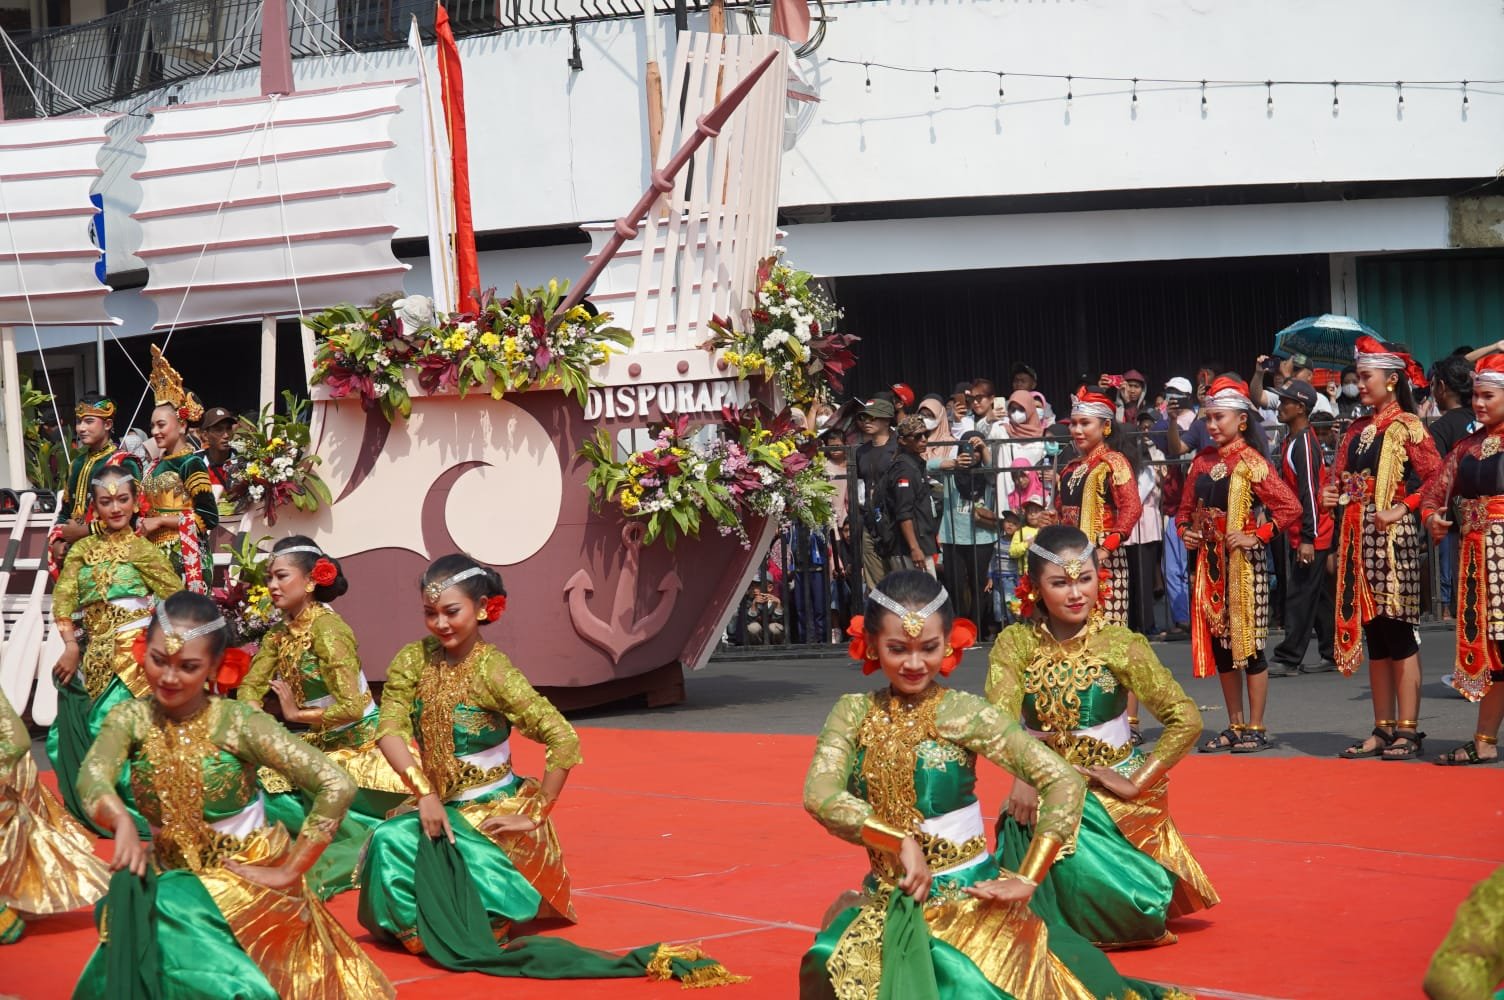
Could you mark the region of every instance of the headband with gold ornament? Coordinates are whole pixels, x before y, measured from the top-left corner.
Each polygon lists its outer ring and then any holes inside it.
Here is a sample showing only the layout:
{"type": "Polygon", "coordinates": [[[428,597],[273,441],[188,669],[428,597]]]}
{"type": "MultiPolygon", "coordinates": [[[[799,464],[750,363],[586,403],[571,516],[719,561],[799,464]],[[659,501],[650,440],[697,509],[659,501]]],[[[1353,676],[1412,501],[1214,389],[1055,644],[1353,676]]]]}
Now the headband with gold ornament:
{"type": "Polygon", "coordinates": [[[1474,381],[1476,385],[1488,385],[1496,387],[1504,387],[1504,354],[1492,354],[1479,359],[1475,366],[1474,381]]]}
{"type": "Polygon", "coordinates": [[[80,419],[88,417],[94,417],[102,419],[113,419],[116,412],[116,405],[114,401],[106,397],[90,402],[78,402],[75,407],[75,418],[80,419]]]}
{"type": "Polygon", "coordinates": [[[869,593],[870,598],[878,605],[900,617],[903,629],[911,638],[919,636],[928,617],[940,609],[949,597],[943,585],[938,594],[924,606],[916,610],[906,607],[876,588],[869,593]]]}
{"type": "Polygon", "coordinates": [[[156,405],[172,405],[182,420],[188,423],[196,423],[203,416],[203,407],[192,393],[187,391],[179,374],[166,360],[160,349],[153,343],[151,350],[153,359],[148,381],[153,392],[156,405]]]}
{"type": "Polygon", "coordinates": [[[1082,575],[1090,561],[1095,547],[1089,543],[1082,549],[1079,555],[1068,559],[1059,554],[1046,549],[1031,541],[1028,547],[1029,552],[1061,568],[1066,574],[1069,579],[1075,579],[1082,575]]]}
{"type": "Polygon", "coordinates": [[[437,602],[444,591],[468,579],[486,574],[487,570],[480,566],[474,566],[450,576],[438,582],[426,585],[423,589],[424,596],[430,603],[437,602]]]}
{"type": "Polygon", "coordinates": [[[93,477],[89,484],[91,492],[97,486],[103,485],[107,494],[111,496],[116,496],[123,484],[135,484],[137,481],[131,473],[122,469],[118,466],[112,466],[111,469],[121,469],[118,475],[107,477],[101,475],[93,477]]]}
{"type": "Polygon", "coordinates": [[[223,617],[218,617],[187,630],[178,630],[170,620],[165,609],[165,601],[156,606],[156,619],[163,635],[165,647],[169,655],[176,655],[188,642],[224,628],[228,625],[223,617]]]}

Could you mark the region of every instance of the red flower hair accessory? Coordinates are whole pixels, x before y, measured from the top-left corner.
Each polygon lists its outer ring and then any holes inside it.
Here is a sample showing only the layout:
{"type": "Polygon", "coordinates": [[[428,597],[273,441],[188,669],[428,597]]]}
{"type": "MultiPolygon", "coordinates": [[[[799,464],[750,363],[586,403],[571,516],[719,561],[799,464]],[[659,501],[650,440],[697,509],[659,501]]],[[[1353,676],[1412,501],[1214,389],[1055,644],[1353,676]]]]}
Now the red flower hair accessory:
{"type": "Polygon", "coordinates": [[[1099,591],[1098,596],[1098,606],[1110,599],[1112,592],[1110,584],[1111,576],[1110,571],[1104,567],[1098,570],[1099,591]]]}
{"type": "Polygon", "coordinates": [[[944,659],[942,661],[939,671],[942,676],[948,676],[961,661],[964,651],[974,645],[978,635],[977,625],[965,618],[957,618],[953,622],[944,659]]]}
{"type": "Polygon", "coordinates": [[[238,687],[248,672],[251,664],[251,658],[243,649],[236,647],[226,649],[216,675],[215,684],[217,691],[222,694],[238,687]]]}
{"type": "Polygon", "coordinates": [[[852,618],[845,633],[852,638],[847,648],[848,654],[852,659],[862,663],[864,675],[873,673],[877,670],[878,662],[876,655],[869,650],[867,645],[864,622],[864,616],[858,615],[852,618]]]}
{"type": "Polygon", "coordinates": [[[1014,596],[1019,600],[1019,612],[1021,617],[1028,618],[1033,617],[1037,607],[1038,595],[1034,590],[1031,578],[1026,575],[1021,578],[1015,590],[1014,596]]]}
{"type": "Polygon", "coordinates": [[[320,557],[315,563],[310,574],[311,581],[319,586],[328,586],[334,583],[338,576],[338,570],[334,563],[326,557],[320,557]]]}
{"type": "Polygon", "coordinates": [[[483,620],[492,621],[498,620],[506,610],[507,604],[507,599],[505,595],[495,595],[488,599],[483,610],[483,620]]]}

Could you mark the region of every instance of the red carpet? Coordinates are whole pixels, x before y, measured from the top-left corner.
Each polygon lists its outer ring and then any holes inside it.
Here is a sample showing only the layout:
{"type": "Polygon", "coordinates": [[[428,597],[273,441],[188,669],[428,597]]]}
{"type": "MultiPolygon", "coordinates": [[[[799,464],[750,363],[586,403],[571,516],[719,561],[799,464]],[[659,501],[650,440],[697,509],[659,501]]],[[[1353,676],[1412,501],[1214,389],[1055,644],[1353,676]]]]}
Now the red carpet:
{"type": "MultiPolygon", "coordinates": [[[[1178,925],[1182,940],[1172,947],[1113,956],[1121,969],[1136,976],[1196,989],[1205,998],[1418,998],[1422,971],[1466,891],[1500,862],[1504,812],[1504,771],[1311,759],[1190,758],[1174,772],[1173,807],[1178,823],[1225,900],[1220,907],[1178,925]]],[[[583,729],[585,765],[578,769],[554,816],[575,881],[580,925],[563,933],[582,944],[617,950],[655,941],[701,940],[712,954],[753,981],[723,993],[728,998],[794,998],[799,959],[828,903],[863,874],[864,853],[827,835],[801,808],[800,792],[812,745],[810,738],[583,729]]],[[[679,996],[676,986],[637,981],[546,983],[455,974],[366,940],[403,998],[542,997],[566,999],[679,996]]],[[[95,941],[91,918],[83,912],[32,923],[23,941],[0,952],[0,993],[35,1000],[67,996],[95,941]]],[[[999,806],[1009,780],[994,768],[984,767],[980,795],[989,812],[999,806]]],[[[518,740],[519,771],[540,772],[541,751],[518,740]]],[[[336,915],[355,932],[355,896],[346,893],[331,904],[336,915]]]]}

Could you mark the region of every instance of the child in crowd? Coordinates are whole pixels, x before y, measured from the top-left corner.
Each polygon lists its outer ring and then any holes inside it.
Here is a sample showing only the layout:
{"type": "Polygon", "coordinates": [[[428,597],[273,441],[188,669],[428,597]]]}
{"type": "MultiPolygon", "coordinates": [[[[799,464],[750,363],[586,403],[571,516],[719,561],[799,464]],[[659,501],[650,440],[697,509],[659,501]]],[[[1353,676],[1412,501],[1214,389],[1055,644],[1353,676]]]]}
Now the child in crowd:
{"type": "MultiPolygon", "coordinates": [[[[1031,499],[1022,504],[1023,523],[1010,535],[1009,556],[1013,559],[1015,568],[1012,579],[1016,590],[1017,581],[1027,573],[1027,561],[1028,547],[1046,521],[1045,507],[1041,501],[1031,499]]],[[[1005,595],[1008,600],[1012,617],[1017,618],[1019,614],[1018,600],[1011,588],[1005,595]]]]}
{"type": "Polygon", "coordinates": [[[993,603],[994,620],[1004,627],[1016,620],[1012,610],[1013,593],[1017,587],[1019,577],[1014,560],[1010,552],[1012,539],[1023,525],[1022,516],[1018,511],[1008,510],[1000,514],[999,538],[1008,542],[995,547],[986,588],[993,603]]]}

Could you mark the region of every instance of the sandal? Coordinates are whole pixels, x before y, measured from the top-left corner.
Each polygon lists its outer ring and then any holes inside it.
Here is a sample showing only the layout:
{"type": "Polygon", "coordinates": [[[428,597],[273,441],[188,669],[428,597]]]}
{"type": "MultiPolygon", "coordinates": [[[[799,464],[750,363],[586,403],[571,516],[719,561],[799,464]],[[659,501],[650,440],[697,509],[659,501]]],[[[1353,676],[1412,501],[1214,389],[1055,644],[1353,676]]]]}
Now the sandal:
{"type": "Polygon", "coordinates": [[[1417,731],[1418,721],[1402,720],[1396,723],[1393,739],[1380,755],[1383,760],[1401,761],[1415,759],[1423,754],[1423,744],[1426,734],[1417,731]]]}
{"type": "Polygon", "coordinates": [[[1198,747],[1198,752],[1208,754],[1229,751],[1241,740],[1241,731],[1244,725],[1234,723],[1211,740],[1198,747]]]}
{"type": "Polygon", "coordinates": [[[1377,720],[1370,735],[1379,741],[1377,745],[1370,748],[1365,746],[1367,739],[1361,740],[1351,745],[1338,754],[1340,759],[1351,760],[1378,757],[1396,740],[1392,732],[1385,731],[1385,727],[1392,727],[1396,725],[1396,720],[1377,720]]]}
{"type": "Polygon", "coordinates": [[[1457,748],[1442,755],[1432,761],[1438,766],[1467,766],[1483,764],[1493,764],[1499,761],[1499,756],[1485,758],[1480,756],[1477,751],[1478,743],[1497,745],[1497,741],[1480,734],[1475,734],[1475,740],[1463,744],[1457,748]]]}
{"type": "Polygon", "coordinates": [[[1271,749],[1273,745],[1268,738],[1266,727],[1261,725],[1246,725],[1243,730],[1243,738],[1230,749],[1232,754],[1249,754],[1271,749]]]}

